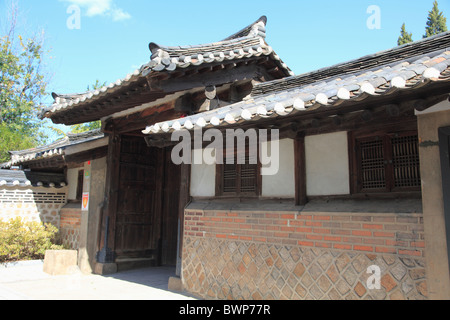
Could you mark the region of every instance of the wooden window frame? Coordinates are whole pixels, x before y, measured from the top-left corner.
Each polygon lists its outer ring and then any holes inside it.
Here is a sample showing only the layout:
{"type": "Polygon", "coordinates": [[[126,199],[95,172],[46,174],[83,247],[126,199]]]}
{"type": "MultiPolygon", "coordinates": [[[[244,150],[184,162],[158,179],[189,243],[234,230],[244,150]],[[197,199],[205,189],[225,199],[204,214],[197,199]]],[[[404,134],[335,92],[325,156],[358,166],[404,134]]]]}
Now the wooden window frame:
{"type": "MultiPolygon", "coordinates": [[[[369,132],[367,131],[357,131],[349,132],[349,148],[350,170],[350,178],[351,194],[360,194],[365,193],[370,194],[374,194],[398,192],[416,192],[421,190],[421,186],[410,186],[404,187],[395,185],[396,183],[395,175],[394,158],[392,154],[393,146],[393,141],[395,138],[399,138],[418,135],[417,130],[407,129],[403,129],[397,130],[393,127],[389,127],[383,130],[369,132]],[[359,144],[362,141],[375,141],[376,137],[382,142],[383,158],[384,165],[383,168],[385,176],[384,180],[385,187],[363,189],[361,178],[362,173],[359,144]]],[[[418,163],[417,170],[420,185],[420,163],[418,163]]],[[[417,145],[417,157],[419,153],[417,145]]]]}
{"type": "MultiPolygon", "coordinates": [[[[233,151],[228,151],[224,146],[224,152],[222,155],[225,164],[216,164],[216,188],[215,193],[216,197],[221,197],[225,198],[229,197],[234,198],[257,198],[261,196],[262,192],[262,187],[261,164],[257,155],[256,181],[255,192],[241,192],[240,178],[236,180],[237,186],[237,192],[224,192],[224,172],[226,161],[227,156],[233,156],[235,160],[236,172],[237,177],[240,177],[241,171],[244,164],[237,164],[237,158],[238,150],[236,145],[233,151]]],[[[246,143],[245,154],[248,155],[250,151],[249,143],[246,143]]],[[[255,146],[256,150],[256,154],[258,155],[258,146],[255,146]]]]}

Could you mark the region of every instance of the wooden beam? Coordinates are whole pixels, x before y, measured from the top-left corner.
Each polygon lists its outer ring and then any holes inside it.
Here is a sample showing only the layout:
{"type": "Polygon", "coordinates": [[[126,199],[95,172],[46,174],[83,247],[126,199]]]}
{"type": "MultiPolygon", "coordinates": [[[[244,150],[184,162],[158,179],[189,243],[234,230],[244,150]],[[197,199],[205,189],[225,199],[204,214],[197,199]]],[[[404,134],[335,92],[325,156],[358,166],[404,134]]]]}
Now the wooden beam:
{"type": "Polygon", "coordinates": [[[400,114],[400,109],[399,105],[395,104],[389,104],[385,106],[386,110],[387,114],[392,117],[397,116],[400,114]]]}
{"type": "Polygon", "coordinates": [[[261,67],[254,65],[248,66],[245,65],[227,70],[223,70],[219,72],[206,72],[202,74],[196,74],[181,78],[175,79],[170,79],[170,81],[159,81],[153,80],[151,84],[152,88],[163,91],[168,93],[175,92],[197,88],[203,88],[207,86],[216,86],[243,80],[257,78],[262,71],[261,67]]]}
{"type": "Polygon", "coordinates": [[[102,158],[108,155],[108,146],[104,146],[95,149],[89,150],[71,155],[66,155],[65,157],[65,161],[68,166],[72,166],[81,163],[88,161],[102,158]]]}
{"type": "Polygon", "coordinates": [[[300,132],[294,140],[295,168],[295,205],[306,205],[308,201],[307,197],[306,172],[306,163],[305,140],[305,135],[300,132]]]}
{"type": "Polygon", "coordinates": [[[175,101],[174,110],[178,112],[181,112],[191,114],[195,108],[194,105],[192,94],[189,93],[184,95],[175,101]]]}
{"type": "Polygon", "coordinates": [[[179,255],[180,260],[182,255],[183,250],[184,228],[184,212],[186,207],[189,203],[191,198],[190,196],[191,170],[191,165],[185,164],[181,164],[181,179],[180,183],[179,206],[179,217],[178,217],[180,229],[179,234],[179,247],[178,249],[179,255]]]}

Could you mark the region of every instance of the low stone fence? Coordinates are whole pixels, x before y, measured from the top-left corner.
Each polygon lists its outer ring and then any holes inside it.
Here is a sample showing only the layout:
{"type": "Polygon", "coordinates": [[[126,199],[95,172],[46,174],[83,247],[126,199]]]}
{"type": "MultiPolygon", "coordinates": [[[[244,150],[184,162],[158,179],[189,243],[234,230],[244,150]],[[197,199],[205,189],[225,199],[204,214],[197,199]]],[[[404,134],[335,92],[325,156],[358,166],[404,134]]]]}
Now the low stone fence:
{"type": "Polygon", "coordinates": [[[0,188],[0,219],[7,221],[19,217],[26,221],[39,221],[45,223],[50,223],[58,227],[60,226],[60,209],[66,204],[68,188],[66,187],[61,188],[27,187],[8,187],[4,186],[0,188]]]}

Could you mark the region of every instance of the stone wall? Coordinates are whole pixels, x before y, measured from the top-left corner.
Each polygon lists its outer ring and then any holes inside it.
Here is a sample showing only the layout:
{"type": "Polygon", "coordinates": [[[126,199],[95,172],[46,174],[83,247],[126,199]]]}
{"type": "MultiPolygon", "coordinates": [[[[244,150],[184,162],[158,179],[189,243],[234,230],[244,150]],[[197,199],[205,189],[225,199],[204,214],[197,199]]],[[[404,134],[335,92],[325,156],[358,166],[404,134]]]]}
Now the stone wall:
{"type": "Polygon", "coordinates": [[[55,188],[44,188],[34,187],[22,188],[2,187],[0,190],[0,219],[4,220],[8,220],[20,217],[27,221],[38,221],[46,223],[50,223],[58,227],[60,224],[60,209],[66,204],[67,192],[67,187],[57,189],[55,188]]]}
{"type": "Polygon", "coordinates": [[[242,211],[189,208],[185,212],[185,224],[183,250],[182,280],[185,289],[208,299],[418,299],[426,299],[428,295],[426,282],[422,215],[418,213],[396,213],[284,211],[242,211]],[[366,271],[370,266],[377,266],[381,272],[379,277],[380,289],[373,289],[368,286],[367,281],[371,274],[366,271]]]}

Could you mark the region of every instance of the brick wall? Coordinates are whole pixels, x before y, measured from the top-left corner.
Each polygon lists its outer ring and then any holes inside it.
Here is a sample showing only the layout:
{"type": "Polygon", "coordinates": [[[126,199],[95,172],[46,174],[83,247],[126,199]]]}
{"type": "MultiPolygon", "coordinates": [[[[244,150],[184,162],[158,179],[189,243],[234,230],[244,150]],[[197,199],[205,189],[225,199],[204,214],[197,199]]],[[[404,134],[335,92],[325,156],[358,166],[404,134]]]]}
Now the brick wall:
{"type": "Polygon", "coordinates": [[[67,187],[58,189],[52,188],[36,188],[32,187],[28,188],[20,188],[2,187],[0,190],[0,219],[4,220],[8,220],[20,217],[28,221],[40,221],[46,223],[51,223],[59,228],[60,216],[59,218],[60,209],[66,204],[67,198],[67,187]]]}
{"type": "Polygon", "coordinates": [[[253,298],[296,299],[423,299],[427,297],[425,274],[423,219],[420,213],[399,214],[395,213],[325,212],[256,211],[206,210],[186,209],[185,214],[185,230],[183,260],[183,281],[186,289],[207,298],[249,299],[253,298]],[[378,264],[382,272],[382,287],[378,290],[368,290],[366,283],[368,276],[367,267],[378,264]]]}
{"type": "Polygon", "coordinates": [[[67,206],[61,209],[60,218],[60,234],[62,242],[66,246],[70,249],[75,250],[79,249],[80,234],[81,216],[81,204],[77,204],[77,206],[67,206]]]}

